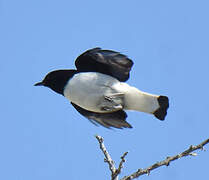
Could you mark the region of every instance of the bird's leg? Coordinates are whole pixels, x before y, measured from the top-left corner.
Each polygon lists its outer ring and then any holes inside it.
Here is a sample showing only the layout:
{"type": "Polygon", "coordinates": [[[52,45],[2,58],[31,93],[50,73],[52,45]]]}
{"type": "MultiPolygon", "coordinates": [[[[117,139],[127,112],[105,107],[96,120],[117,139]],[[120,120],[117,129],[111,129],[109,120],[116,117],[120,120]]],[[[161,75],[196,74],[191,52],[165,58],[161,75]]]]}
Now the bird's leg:
{"type": "Polygon", "coordinates": [[[104,95],[104,98],[100,104],[100,109],[104,111],[110,111],[108,112],[120,110],[123,108],[123,98],[124,94],[122,93],[114,93],[116,94],[104,95]]]}

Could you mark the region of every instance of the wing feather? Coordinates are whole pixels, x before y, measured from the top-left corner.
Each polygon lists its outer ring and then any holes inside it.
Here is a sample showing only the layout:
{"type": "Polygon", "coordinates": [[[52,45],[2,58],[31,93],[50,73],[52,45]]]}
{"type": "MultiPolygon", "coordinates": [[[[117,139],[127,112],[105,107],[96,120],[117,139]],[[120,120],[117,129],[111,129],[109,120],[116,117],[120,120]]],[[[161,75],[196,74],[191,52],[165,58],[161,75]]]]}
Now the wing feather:
{"type": "Polygon", "coordinates": [[[115,111],[117,112],[105,113],[97,113],[86,110],[75,104],[71,102],[71,103],[76,110],[82,115],[86,117],[88,119],[95,125],[99,124],[107,128],[111,128],[112,127],[121,129],[124,128],[132,128],[132,126],[127,122],[126,121],[127,115],[123,110],[115,111]]]}
{"type": "Polygon", "coordinates": [[[126,56],[118,52],[117,52],[110,50],[103,50],[100,48],[96,48],[88,50],[82,54],[76,59],[75,64],[78,71],[85,72],[98,72],[109,75],[113,77],[114,77],[120,81],[124,82],[124,81],[128,80],[130,71],[132,66],[133,66],[133,61],[126,56]]]}

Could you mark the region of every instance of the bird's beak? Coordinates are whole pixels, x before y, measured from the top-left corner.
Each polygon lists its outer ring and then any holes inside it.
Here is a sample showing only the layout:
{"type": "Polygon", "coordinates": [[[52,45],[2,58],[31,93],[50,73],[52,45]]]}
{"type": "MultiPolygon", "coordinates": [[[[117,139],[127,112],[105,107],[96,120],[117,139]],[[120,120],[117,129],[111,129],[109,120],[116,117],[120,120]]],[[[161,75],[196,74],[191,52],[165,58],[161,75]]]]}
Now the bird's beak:
{"type": "Polygon", "coordinates": [[[35,86],[43,86],[44,85],[43,82],[39,82],[35,84],[33,85],[35,86]]]}

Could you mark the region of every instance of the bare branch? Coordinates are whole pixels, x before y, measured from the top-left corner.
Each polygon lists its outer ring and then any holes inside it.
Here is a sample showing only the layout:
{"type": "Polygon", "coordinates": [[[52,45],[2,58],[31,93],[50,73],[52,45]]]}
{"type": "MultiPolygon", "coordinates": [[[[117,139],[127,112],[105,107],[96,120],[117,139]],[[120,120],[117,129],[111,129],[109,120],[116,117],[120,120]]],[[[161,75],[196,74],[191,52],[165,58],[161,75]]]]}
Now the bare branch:
{"type": "Polygon", "coordinates": [[[116,169],[115,166],[114,162],[108,152],[103,142],[104,142],[103,138],[100,136],[97,135],[95,136],[98,141],[100,145],[100,149],[101,149],[105,157],[104,161],[108,163],[110,171],[111,171],[111,174],[112,180],[116,180],[118,179],[117,175],[115,176],[116,169]]]}
{"type": "MultiPolygon", "coordinates": [[[[168,157],[164,160],[156,163],[144,169],[139,169],[135,172],[130,175],[124,177],[120,180],[131,180],[137,178],[142,175],[146,174],[149,175],[151,171],[162,166],[169,166],[170,162],[181,158],[187,156],[197,156],[197,153],[193,151],[200,149],[201,150],[205,150],[204,147],[205,145],[209,143],[209,139],[207,139],[201,143],[200,144],[195,146],[191,145],[189,148],[181,153],[174,156],[168,157]]],[[[129,152],[125,152],[121,157],[121,161],[120,161],[118,169],[115,168],[115,166],[114,162],[106,149],[103,142],[104,142],[103,138],[100,136],[96,135],[96,137],[100,145],[100,149],[101,149],[105,157],[105,162],[107,162],[109,166],[111,173],[112,180],[118,180],[118,176],[120,173],[123,167],[124,161],[125,163],[125,158],[128,153],[129,152]]]]}
{"type": "Polygon", "coordinates": [[[152,165],[147,168],[143,169],[139,169],[135,172],[132,174],[128,176],[123,177],[121,180],[131,180],[137,178],[142,175],[147,174],[149,175],[151,171],[161,166],[169,166],[170,162],[176,160],[185,156],[195,156],[198,154],[192,151],[194,151],[200,149],[200,150],[204,150],[204,146],[209,143],[209,139],[207,139],[201,143],[200,144],[195,146],[191,145],[188,149],[183,152],[179,154],[174,156],[168,157],[164,160],[156,163],[152,165]]]}
{"type": "Polygon", "coordinates": [[[125,163],[125,157],[128,153],[129,152],[125,152],[121,157],[121,161],[120,161],[118,169],[116,169],[116,171],[114,175],[115,177],[119,175],[123,167],[123,163],[125,163]]]}

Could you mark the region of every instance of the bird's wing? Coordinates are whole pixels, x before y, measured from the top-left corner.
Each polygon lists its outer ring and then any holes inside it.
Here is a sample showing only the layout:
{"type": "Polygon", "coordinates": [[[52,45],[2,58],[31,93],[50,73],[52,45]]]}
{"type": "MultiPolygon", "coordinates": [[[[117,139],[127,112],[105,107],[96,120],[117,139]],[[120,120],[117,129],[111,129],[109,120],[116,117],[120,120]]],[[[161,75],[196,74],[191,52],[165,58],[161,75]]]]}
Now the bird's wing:
{"type": "Polygon", "coordinates": [[[107,128],[111,128],[112,127],[121,129],[124,128],[132,128],[132,126],[128,123],[126,121],[127,115],[123,110],[115,111],[117,112],[105,113],[97,113],[86,110],[75,104],[71,102],[71,103],[76,110],[82,115],[86,117],[88,119],[94,124],[96,125],[99,124],[107,128]]]}
{"type": "Polygon", "coordinates": [[[82,72],[98,72],[109,75],[113,77],[114,77],[120,81],[124,82],[124,81],[128,80],[129,76],[129,73],[133,65],[133,61],[126,56],[118,52],[113,51],[109,50],[103,50],[100,48],[96,48],[88,50],[82,54],[76,59],[75,64],[78,70],[82,72]]]}

